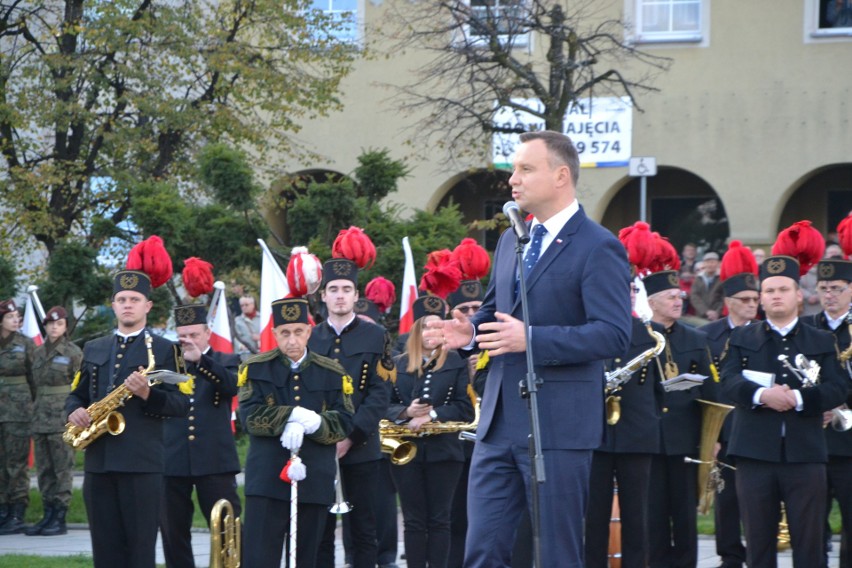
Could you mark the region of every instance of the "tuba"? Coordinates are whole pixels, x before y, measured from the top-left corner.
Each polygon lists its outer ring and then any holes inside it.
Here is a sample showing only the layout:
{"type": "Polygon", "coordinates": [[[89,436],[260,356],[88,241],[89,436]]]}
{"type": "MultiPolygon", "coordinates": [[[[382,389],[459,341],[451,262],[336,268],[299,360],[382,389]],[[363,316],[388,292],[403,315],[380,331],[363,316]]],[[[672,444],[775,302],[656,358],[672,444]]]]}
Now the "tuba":
{"type": "MultiPolygon", "coordinates": [[[[88,427],[82,428],[71,423],[67,423],[62,438],[64,442],[76,450],[82,450],[104,434],[119,435],[125,430],[125,417],[118,411],[133,395],[124,382],[102,399],[92,404],[86,409],[91,421],[88,427]]],[[[147,377],[149,386],[153,386],[162,383],[177,384],[188,379],[187,375],[182,375],[168,371],[154,371],[155,363],[155,357],[153,351],[153,338],[146,329],[144,333],[148,362],[148,367],[140,373],[147,377]]]]}
{"type": "Polygon", "coordinates": [[[416,438],[431,435],[460,432],[470,432],[477,429],[480,413],[480,407],[478,399],[474,406],[475,414],[474,420],[470,423],[458,422],[434,422],[423,424],[417,432],[413,431],[404,424],[398,424],[383,418],[379,423],[379,432],[382,452],[390,454],[391,463],[395,465],[404,465],[408,463],[417,455],[417,445],[403,438],[416,438]]]}
{"type": "Polygon", "coordinates": [[[702,514],[708,514],[714,500],[716,492],[721,492],[724,488],[724,483],[720,476],[720,467],[734,468],[717,460],[713,456],[714,448],[726,416],[734,407],[729,405],[712,402],[701,399],[697,399],[702,406],[702,428],[698,460],[686,456],[683,461],[699,464],[698,471],[698,480],[699,500],[698,511],[702,514]]]}
{"type": "Polygon", "coordinates": [[[621,397],[616,394],[623,385],[627,383],[635,372],[660,354],[665,347],[666,341],[662,334],[652,329],[650,324],[646,322],[646,328],[649,334],[656,342],[654,346],[633,358],[622,367],[606,373],[606,384],[605,388],[607,424],[614,425],[620,420],[620,403],[621,397]]]}
{"type": "Polygon", "coordinates": [[[240,526],[240,519],[234,516],[234,510],[232,504],[227,499],[220,499],[215,504],[211,512],[210,521],[211,546],[210,551],[210,568],[239,568],[240,564],[241,533],[240,526]]]}

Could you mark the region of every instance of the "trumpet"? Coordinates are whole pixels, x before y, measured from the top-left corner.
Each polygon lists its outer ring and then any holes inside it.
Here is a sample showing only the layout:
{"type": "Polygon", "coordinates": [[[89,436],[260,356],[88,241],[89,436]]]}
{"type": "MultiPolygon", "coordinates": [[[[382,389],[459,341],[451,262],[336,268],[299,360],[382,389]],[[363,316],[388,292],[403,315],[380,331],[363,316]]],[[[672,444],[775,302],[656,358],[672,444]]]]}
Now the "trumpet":
{"type": "Polygon", "coordinates": [[[852,429],[852,411],[845,404],[840,407],[835,408],[831,410],[833,416],[830,424],[835,431],[844,432],[852,429]]]}
{"type": "Polygon", "coordinates": [[[379,432],[382,452],[390,454],[391,463],[395,465],[404,465],[408,463],[416,456],[417,446],[404,438],[414,438],[429,435],[460,432],[470,432],[477,429],[480,413],[480,407],[478,399],[474,406],[475,416],[473,422],[468,423],[458,422],[432,422],[421,425],[418,431],[413,431],[404,424],[398,424],[383,418],[379,423],[379,432]]]}
{"type": "Polygon", "coordinates": [[[803,354],[797,354],[794,360],[795,367],[790,363],[787,355],[781,354],[776,358],[781,362],[800,380],[803,388],[810,388],[816,386],[819,382],[819,376],[821,369],[820,365],[815,361],[807,359],[803,354]]]}
{"type": "Polygon", "coordinates": [[[636,371],[662,353],[666,343],[665,337],[660,333],[654,330],[646,322],[646,328],[649,334],[655,341],[655,345],[632,359],[623,366],[610,372],[606,373],[605,400],[607,416],[607,424],[614,425],[620,420],[620,403],[621,397],[615,394],[622,386],[627,383],[636,371]]]}
{"type": "Polygon", "coordinates": [[[335,457],[336,472],[335,483],[335,503],[329,508],[329,512],[333,514],[344,514],[350,512],[352,508],[351,504],[344,498],[342,486],[342,480],[339,463],[339,459],[335,457]]]}

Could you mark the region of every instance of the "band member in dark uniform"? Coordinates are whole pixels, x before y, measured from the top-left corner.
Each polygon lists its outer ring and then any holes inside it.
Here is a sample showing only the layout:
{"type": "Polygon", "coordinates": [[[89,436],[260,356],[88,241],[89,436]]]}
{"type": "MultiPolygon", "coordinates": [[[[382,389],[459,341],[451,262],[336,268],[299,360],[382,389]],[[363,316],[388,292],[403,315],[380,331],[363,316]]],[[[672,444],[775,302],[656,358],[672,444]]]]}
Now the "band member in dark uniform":
{"type": "MultiPolygon", "coordinates": [[[[660,450],[659,418],[655,396],[655,384],[659,380],[653,353],[658,345],[657,338],[651,332],[651,327],[662,337],[663,327],[650,321],[647,325],[640,319],[634,316],[630,350],[623,356],[607,363],[607,371],[611,372],[623,367],[635,358],[645,354],[649,356],[622,387],[610,395],[620,397],[620,416],[615,424],[608,423],[605,442],[593,455],[590,482],[590,504],[586,516],[585,560],[587,568],[605,568],[609,566],[608,551],[614,486],[613,481],[617,481],[621,528],[621,560],[623,568],[644,568],[646,564],[648,540],[647,518],[648,510],[648,489],[650,481],[652,456],[660,450]]],[[[635,307],[637,285],[631,283],[631,300],[635,307]]]]}
{"type": "Polygon", "coordinates": [[[189,400],[176,386],[163,383],[152,387],[140,369],[147,368],[152,356],[157,370],[177,371],[180,355],[177,345],[150,332],[146,326],[147,315],[151,308],[151,278],[142,271],[124,270],[115,275],[112,305],[118,324],[115,334],[90,341],[85,345],[79,381],[75,381],[65,406],[69,422],[81,428],[87,428],[92,420],[86,408],[106,397],[123,383],[133,396],[119,409],[125,420],[125,431],[118,435],[104,435],[92,442],[85,451],[85,474],[83,492],[91,533],[94,564],[96,568],[132,567],[151,568],[155,567],[155,550],[165,466],[164,423],[167,417],[186,416],[190,405],[189,400]]]}
{"type": "MultiPolygon", "coordinates": [[[[701,327],[708,337],[708,345],[715,365],[718,369],[733,328],[755,323],[759,301],[757,273],[758,266],[751,251],[742,246],[739,241],[732,241],[722,259],[720,276],[728,315],[701,327]]],[[[722,466],[720,473],[724,486],[722,491],[716,493],[714,510],[716,551],[722,560],[721,568],[742,568],[746,558],[746,551],[742,542],[741,519],[736,491],[735,470],[722,466]]],[[[727,454],[732,418],[730,413],[726,416],[719,438],[719,448],[715,459],[735,467],[735,458],[727,454]]],[[[730,404],[734,403],[721,396],[719,402],[730,404]]]]}
{"type": "Polygon", "coordinates": [[[735,329],[731,335],[722,370],[724,395],[736,402],[728,452],[737,458],[736,482],[747,542],[747,563],[750,568],[764,568],[777,566],[777,536],[781,501],[785,504],[795,567],[800,568],[819,566],[824,562],[824,526],[826,502],[826,470],[827,452],[822,423],[823,412],[843,403],[848,391],[848,377],[843,375],[837,357],[834,338],[828,333],[800,323],[797,315],[802,296],[798,283],[801,274],[799,260],[782,254],[792,247],[783,247],[782,235],[794,229],[799,232],[799,243],[805,239],[801,232],[810,229],[808,222],[800,222],[782,233],[773,249],[773,255],[765,260],[760,269],[761,304],[766,314],[766,322],[735,329]],[[795,367],[800,355],[807,359],[799,361],[805,368],[815,361],[820,367],[818,376],[810,377],[804,372],[795,372],[778,358],[783,355],[791,367],[795,367]]]}
{"type": "Polygon", "coordinates": [[[306,348],[312,331],[308,321],[308,302],[300,298],[275,300],[272,305],[274,333],[279,348],[249,357],[240,371],[240,415],[250,439],[246,468],[243,563],[246,568],[267,568],[280,565],[285,535],[289,532],[291,485],[280,478],[280,473],[293,452],[297,451],[306,468],[306,478],[298,483],[298,522],[296,558],[298,566],[316,566],[317,553],[330,506],[334,503],[335,453],[336,443],[345,438],[351,429],[352,407],[350,400],[352,380],[338,363],[316,354],[306,348]]]}
{"type": "MultiPolygon", "coordinates": [[[[390,352],[390,341],[384,329],[357,316],[354,309],[358,296],[357,284],[358,264],[348,259],[336,258],[323,263],[322,297],[327,309],[327,319],[313,330],[309,344],[310,351],[339,362],[354,381],[354,391],[351,397],[354,410],[352,432],[337,444],[343,491],[352,508],[347,514],[352,541],[352,559],[354,568],[374,568],[377,562],[376,527],[374,503],[380,464],[382,457],[377,425],[386,412],[390,397],[390,380],[394,370],[390,352]]],[[[334,568],[334,532],[337,515],[329,514],[318,562],[320,568],[334,568]]]]}
{"type": "Polygon", "coordinates": [[[695,567],[697,563],[697,467],[693,464],[684,462],[684,457],[697,457],[700,441],[702,413],[697,399],[715,399],[715,384],[705,334],[678,321],[682,313],[684,294],[680,289],[677,270],[664,270],[645,277],[644,281],[653,313],[653,321],[665,327],[666,346],[659,358],[662,364],[664,379],[672,379],[683,373],[692,373],[708,377],[702,386],[680,391],[667,392],[657,382],[657,392],[660,415],[661,450],[652,460],[649,500],[649,567],[671,566],[680,568],[695,567]]]}
{"type": "MultiPolygon", "coordinates": [[[[851,377],[849,352],[851,348],[850,330],[852,326],[849,307],[852,300],[852,262],[838,258],[830,258],[819,261],[817,271],[817,290],[824,312],[802,318],[803,323],[832,333],[836,340],[839,351],[844,354],[844,369],[851,377]]],[[[831,412],[827,412],[823,419],[830,424],[824,429],[828,453],[827,473],[828,477],[828,494],[827,513],[831,510],[831,498],[836,499],[839,505],[842,523],[842,533],[840,559],[840,568],[852,568],[852,553],[849,549],[850,536],[852,536],[852,430],[838,431],[830,423],[835,418],[831,412]]],[[[852,404],[852,396],[849,396],[842,409],[848,409],[852,404]]],[[[847,386],[852,388],[852,379],[847,386]]]]}
{"type": "Polygon", "coordinates": [[[195,567],[190,532],[194,510],[192,495],[195,488],[201,510],[209,526],[212,508],[219,499],[227,499],[233,507],[235,516],[239,517],[241,510],[240,499],[236,490],[236,475],[240,470],[231,424],[231,400],[237,393],[237,371],[240,361],[238,355],[214,352],[209,344],[211,331],[207,324],[207,311],[204,305],[184,305],[174,309],[176,329],[186,365],[186,371],[192,378],[191,388],[187,389],[190,403],[189,416],[168,420],[165,425],[166,456],[165,483],[161,513],[161,528],[166,565],[170,568],[195,567]]]}
{"type": "MultiPolygon", "coordinates": [[[[413,306],[414,324],[410,331],[406,352],[396,357],[397,377],[386,418],[400,424],[404,424],[414,433],[431,422],[471,422],[475,417],[466,362],[456,352],[444,350],[438,340],[423,338],[423,327],[429,320],[442,318],[446,311],[446,305],[439,297],[428,295],[417,299],[413,306]]],[[[407,565],[412,568],[446,567],[450,546],[450,512],[454,492],[464,464],[463,441],[459,440],[457,431],[410,439],[417,447],[416,457],[407,464],[393,467],[391,473],[399,492],[404,522],[404,536],[407,565]]]]}

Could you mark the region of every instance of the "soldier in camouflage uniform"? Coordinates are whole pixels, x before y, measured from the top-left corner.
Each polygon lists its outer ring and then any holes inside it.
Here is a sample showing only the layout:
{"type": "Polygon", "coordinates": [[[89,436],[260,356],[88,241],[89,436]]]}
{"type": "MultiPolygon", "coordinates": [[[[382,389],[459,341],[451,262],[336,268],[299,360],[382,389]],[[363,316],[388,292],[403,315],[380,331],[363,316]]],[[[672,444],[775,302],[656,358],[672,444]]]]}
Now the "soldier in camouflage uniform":
{"type": "Polygon", "coordinates": [[[272,305],[274,332],[279,348],[249,357],[240,370],[240,414],[245,430],[251,436],[245,471],[245,489],[243,565],[247,568],[266,568],[280,565],[284,540],[289,528],[291,484],[279,477],[292,452],[298,451],[307,474],[298,484],[297,566],[314,566],[329,507],[335,500],[334,480],[336,443],[348,435],[352,426],[352,381],[339,363],[318,355],[307,349],[311,329],[308,323],[308,302],[302,298],[276,300],[272,305]]]}
{"type": "Polygon", "coordinates": [[[2,319],[0,330],[0,461],[4,466],[0,468],[0,520],[0,534],[14,534],[24,531],[24,515],[28,504],[29,482],[27,467],[30,444],[30,429],[35,388],[32,375],[32,366],[34,343],[18,332],[20,318],[14,301],[10,299],[0,303],[0,315],[2,319]]]}
{"type": "Polygon", "coordinates": [[[33,360],[33,375],[36,386],[36,393],[32,425],[39,488],[44,506],[44,515],[40,522],[25,530],[27,535],[54,536],[67,533],[65,517],[71,499],[72,473],[74,450],[62,440],[65,423],[64,405],[75,375],[79,371],[82,359],[82,350],[66,338],[67,314],[63,306],[55,306],[47,312],[44,322],[47,338],[45,343],[35,348],[33,360]]]}

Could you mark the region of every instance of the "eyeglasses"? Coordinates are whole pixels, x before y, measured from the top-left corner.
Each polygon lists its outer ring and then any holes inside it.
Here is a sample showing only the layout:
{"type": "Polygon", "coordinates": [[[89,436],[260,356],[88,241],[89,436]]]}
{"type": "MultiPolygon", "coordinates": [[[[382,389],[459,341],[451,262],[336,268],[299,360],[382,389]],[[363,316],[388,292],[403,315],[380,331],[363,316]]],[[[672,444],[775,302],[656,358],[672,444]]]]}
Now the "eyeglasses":
{"type": "Polygon", "coordinates": [[[463,313],[470,313],[472,314],[477,312],[479,308],[478,306],[460,306],[462,307],[457,307],[456,309],[463,313]]]}
{"type": "Polygon", "coordinates": [[[759,303],[759,297],[740,297],[732,296],[731,298],[735,300],[739,301],[743,303],[752,303],[756,304],[759,303]]]}
{"type": "Polygon", "coordinates": [[[841,287],[842,286],[817,287],[817,291],[819,294],[826,295],[830,294],[836,297],[846,291],[849,287],[848,285],[841,287]]]}

